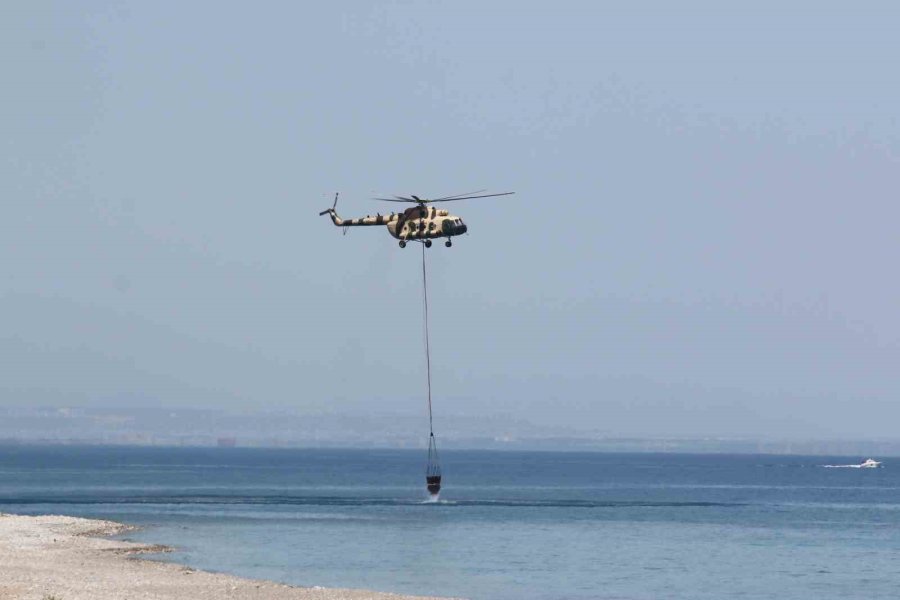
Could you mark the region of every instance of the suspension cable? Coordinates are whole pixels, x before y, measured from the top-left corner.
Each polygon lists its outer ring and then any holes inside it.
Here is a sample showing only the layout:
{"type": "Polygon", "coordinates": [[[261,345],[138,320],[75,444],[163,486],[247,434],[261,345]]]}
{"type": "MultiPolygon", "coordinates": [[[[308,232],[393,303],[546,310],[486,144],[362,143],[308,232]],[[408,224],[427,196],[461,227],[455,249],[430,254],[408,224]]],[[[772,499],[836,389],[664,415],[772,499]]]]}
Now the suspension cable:
{"type": "Polygon", "coordinates": [[[427,384],[427,394],[429,423],[430,437],[434,438],[433,427],[431,379],[430,358],[429,329],[428,326],[428,307],[427,284],[425,243],[422,243],[422,267],[423,289],[423,306],[425,346],[426,362],[427,384]]]}

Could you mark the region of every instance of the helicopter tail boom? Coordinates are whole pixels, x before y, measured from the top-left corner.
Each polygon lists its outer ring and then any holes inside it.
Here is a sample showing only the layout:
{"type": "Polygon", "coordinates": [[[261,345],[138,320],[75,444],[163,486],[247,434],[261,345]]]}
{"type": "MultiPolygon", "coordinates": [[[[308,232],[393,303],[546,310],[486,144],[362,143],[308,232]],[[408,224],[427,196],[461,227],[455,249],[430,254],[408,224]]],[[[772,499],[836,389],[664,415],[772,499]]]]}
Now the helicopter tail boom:
{"type": "Polygon", "coordinates": [[[333,206],[320,212],[318,216],[329,214],[335,226],[343,227],[358,226],[366,226],[385,225],[397,219],[396,214],[384,215],[378,214],[375,216],[368,216],[361,218],[343,220],[336,214],[336,205],[338,201],[338,195],[336,192],[333,206]]]}
{"type": "Polygon", "coordinates": [[[395,219],[395,215],[386,215],[368,216],[360,218],[348,219],[341,219],[332,208],[325,212],[329,212],[335,225],[344,227],[355,226],[368,226],[385,225],[395,219]]]}
{"type": "Polygon", "coordinates": [[[393,214],[387,215],[366,216],[366,217],[350,219],[343,219],[338,216],[334,208],[329,208],[319,213],[320,216],[327,214],[330,216],[335,226],[343,227],[360,226],[370,226],[387,225],[392,222],[397,220],[397,215],[393,214]]]}
{"type": "Polygon", "coordinates": [[[329,208],[319,213],[319,217],[326,214],[330,215],[331,219],[335,226],[344,226],[352,224],[340,218],[337,214],[334,208],[329,208]]]}

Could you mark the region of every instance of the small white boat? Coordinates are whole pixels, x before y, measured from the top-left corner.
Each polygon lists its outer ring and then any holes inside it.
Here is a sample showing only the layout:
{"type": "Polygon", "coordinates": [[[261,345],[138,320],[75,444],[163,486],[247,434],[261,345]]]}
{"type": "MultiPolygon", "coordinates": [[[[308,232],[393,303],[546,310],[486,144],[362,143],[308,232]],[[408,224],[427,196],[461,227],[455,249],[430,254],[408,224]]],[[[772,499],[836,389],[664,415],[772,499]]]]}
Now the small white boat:
{"type": "Polygon", "coordinates": [[[882,463],[873,459],[869,458],[859,465],[859,468],[877,468],[881,467],[882,463]]]}

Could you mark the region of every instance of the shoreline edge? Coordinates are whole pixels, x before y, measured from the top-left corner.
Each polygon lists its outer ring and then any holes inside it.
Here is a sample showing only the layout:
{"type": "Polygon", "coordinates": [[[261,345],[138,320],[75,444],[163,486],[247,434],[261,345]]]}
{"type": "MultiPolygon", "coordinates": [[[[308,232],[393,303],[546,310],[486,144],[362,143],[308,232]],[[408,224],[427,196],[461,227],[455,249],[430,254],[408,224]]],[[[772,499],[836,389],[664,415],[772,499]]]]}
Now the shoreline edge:
{"type": "Polygon", "coordinates": [[[28,516],[0,513],[0,600],[111,600],[151,598],[162,600],[218,600],[224,598],[244,600],[450,600],[442,598],[353,589],[310,587],[299,587],[271,581],[250,579],[224,573],[207,572],[179,564],[138,558],[140,554],[170,552],[170,547],[113,539],[109,538],[138,528],[113,521],[57,515],[28,516]]]}

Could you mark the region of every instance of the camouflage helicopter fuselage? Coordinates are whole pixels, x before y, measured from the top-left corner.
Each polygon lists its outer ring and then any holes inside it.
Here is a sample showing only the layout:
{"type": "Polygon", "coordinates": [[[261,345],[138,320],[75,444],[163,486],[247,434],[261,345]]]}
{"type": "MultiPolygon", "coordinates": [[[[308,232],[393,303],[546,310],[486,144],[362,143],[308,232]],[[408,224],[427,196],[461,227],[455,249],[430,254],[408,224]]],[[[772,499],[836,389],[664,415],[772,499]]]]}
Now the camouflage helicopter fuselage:
{"type": "Polygon", "coordinates": [[[467,227],[460,218],[450,214],[447,210],[436,208],[432,206],[418,205],[407,209],[402,212],[385,215],[368,216],[354,219],[341,219],[334,208],[323,211],[328,213],[336,226],[343,227],[368,226],[384,225],[392,236],[400,241],[400,246],[405,247],[407,241],[423,240],[426,246],[431,246],[431,239],[447,238],[446,246],[451,246],[451,237],[466,233],[467,227]]]}

